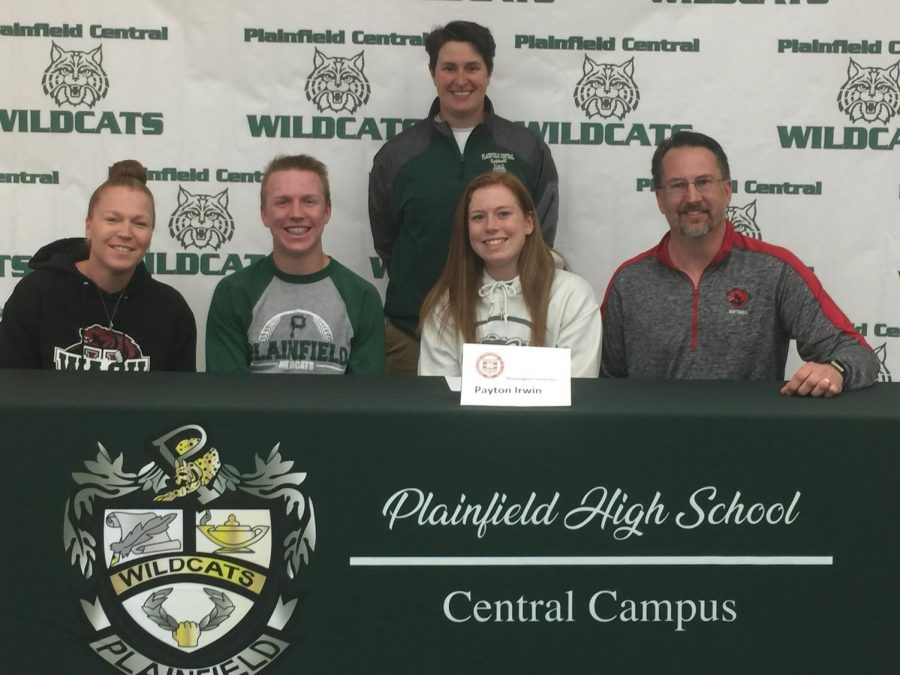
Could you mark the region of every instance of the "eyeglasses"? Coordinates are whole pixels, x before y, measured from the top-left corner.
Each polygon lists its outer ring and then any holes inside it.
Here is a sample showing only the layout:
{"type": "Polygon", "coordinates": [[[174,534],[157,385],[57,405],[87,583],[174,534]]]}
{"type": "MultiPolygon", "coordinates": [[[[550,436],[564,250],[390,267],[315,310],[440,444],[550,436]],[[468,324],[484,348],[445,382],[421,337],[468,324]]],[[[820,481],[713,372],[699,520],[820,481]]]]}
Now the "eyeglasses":
{"type": "Polygon", "coordinates": [[[682,196],[687,193],[689,186],[693,184],[698,193],[703,194],[707,194],[724,179],[707,176],[701,176],[691,181],[680,179],[673,180],[657,189],[664,190],[674,196],[682,196]]]}

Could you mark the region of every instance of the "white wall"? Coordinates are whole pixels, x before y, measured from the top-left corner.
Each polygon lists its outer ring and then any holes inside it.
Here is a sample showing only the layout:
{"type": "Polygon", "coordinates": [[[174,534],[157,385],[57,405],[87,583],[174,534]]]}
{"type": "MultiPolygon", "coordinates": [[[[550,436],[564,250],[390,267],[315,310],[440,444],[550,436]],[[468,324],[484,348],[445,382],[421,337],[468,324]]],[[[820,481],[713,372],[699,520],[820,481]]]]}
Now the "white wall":
{"type": "Polygon", "coordinates": [[[900,331],[896,300],[900,269],[900,35],[892,0],[852,3],[840,0],[676,2],[652,0],[562,0],[519,2],[456,0],[385,0],[375,3],[329,0],[235,2],[150,0],[140,3],[33,0],[3,8],[0,24],[0,204],[6,220],[0,231],[0,299],[9,295],[28,256],[48,240],[82,234],[87,198],[113,161],[134,156],[150,168],[209,171],[205,180],[176,179],[152,183],[158,214],[152,250],[158,278],[178,288],[192,304],[202,337],[209,298],[223,266],[245,264],[247,255],[269,252],[270,240],[258,217],[258,183],[225,181],[219,171],[253,174],[275,154],[306,152],[321,158],[331,169],[335,213],[325,235],[326,250],[383,289],[370,261],[374,254],[367,222],[366,185],[371,159],[398,120],[424,117],[434,95],[421,45],[354,43],[366,36],[415,36],[455,18],[475,20],[491,28],[499,46],[489,93],[500,115],[545,129],[561,175],[561,215],[557,246],[600,295],[618,263],[655,243],[667,228],[650,191],[639,184],[648,177],[652,145],[674,125],[685,125],[715,136],[728,152],[737,186],[732,205],[756,204],[755,222],[763,239],[790,248],[819,274],[825,287],[891,366],[900,331]],[[89,52],[100,46],[108,87],[95,105],[57,103],[41,86],[54,42],[64,50],[89,52]],[[227,210],[234,221],[233,236],[218,249],[181,245],[167,229],[181,189],[212,196],[227,189],[227,210]],[[368,99],[352,111],[319,110],[304,94],[316,47],[329,57],[363,56],[362,74],[371,87],[368,99]],[[639,103],[619,117],[589,116],[575,104],[574,90],[588,58],[599,64],[630,64],[639,103]],[[853,60],[883,88],[880,119],[853,118],[838,102],[853,60]],[[292,116],[302,136],[319,124],[326,138],[254,137],[250,128],[263,116],[292,116]],[[256,28],[269,33],[307,31],[342,38],[344,42],[300,43],[257,41],[256,28]],[[750,193],[753,184],[820,184],[820,195],[750,193]],[[541,49],[549,38],[595,40],[601,48],[541,49]],[[165,30],[165,39],[141,39],[100,32],[119,29],[165,30]],[[685,43],[697,51],[641,51],[637,43],[685,43]],[[16,184],[21,174],[58,174],[58,184],[16,184]],[[802,149],[782,140],[791,130],[817,141],[802,149]],[[58,35],[15,35],[45,23],[58,35]],[[584,135],[601,143],[571,143],[584,135]]]}

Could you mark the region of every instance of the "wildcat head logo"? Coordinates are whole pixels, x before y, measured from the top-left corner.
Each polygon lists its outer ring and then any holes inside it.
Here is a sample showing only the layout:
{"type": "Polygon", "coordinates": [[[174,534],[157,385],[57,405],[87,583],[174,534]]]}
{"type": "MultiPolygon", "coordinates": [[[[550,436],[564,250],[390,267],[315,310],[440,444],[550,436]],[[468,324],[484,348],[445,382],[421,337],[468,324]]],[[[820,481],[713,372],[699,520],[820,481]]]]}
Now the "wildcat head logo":
{"type": "Polygon", "coordinates": [[[887,358],[886,355],[886,350],[887,344],[886,342],[873,350],[879,361],[879,371],[877,377],[877,382],[892,382],[892,377],[886,363],[887,358]]]}
{"type": "Polygon", "coordinates": [[[846,82],[842,85],[837,98],[840,111],[848,115],[852,122],[863,121],[872,124],[878,122],[886,125],[896,115],[900,114],[900,60],[889,68],[867,67],[861,66],[851,58],[848,69],[846,82]]]}
{"type": "Polygon", "coordinates": [[[352,114],[361,106],[365,105],[369,100],[371,89],[369,82],[364,73],[364,51],[350,58],[328,56],[316,48],[313,59],[314,68],[307,78],[305,89],[307,99],[315,105],[319,112],[329,111],[352,114]]]}
{"type": "Polygon", "coordinates": [[[102,66],[102,45],[90,51],[64,50],[53,41],[51,48],[51,62],[43,73],[42,84],[43,91],[59,106],[69,105],[73,107],[84,106],[92,108],[107,95],[110,81],[102,66]]]}
{"type": "Polygon", "coordinates": [[[135,340],[127,334],[98,324],[93,324],[85,328],[79,329],[80,341],[65,348],[56,347],[54,351],[54,361],[56,370],[114,370],[145,371],[150,369],[150,358],[143,356],[141,348],[135,340]]]}
{"type": "Polygon", "coordinates": [[[215,195],[192,193],[179,186],[176,209],[171,214],[168,226],[170,235],[180,243],[183,248],[187,249],[191,247],[199,249],[208,248],[217,250],[225,243],[232,239],[235,228],[234,220],[228,209],[228,188],[215,195]]]}
{"type": "Polygon", "coordinates": [[[756,222],[757,209],[756,200],[755,200],[744,206],[727,206],[725,214],[727,219],[732,222],[737,232],[746,236],[757,239],[762,240],[761,230],[756,222]]]}
{"type": "Polygon", "coordinates": [[[598,63],[585,54],[583,65],[583,75],[576,85],[574,92],[574,99],[577,106],[590,118],[594,117],[624,119],[625,115],[631,113],[639,106],[640,94],[633,77],[634,69],[634,58],[620,64],[598,63]]]}
{"type": "Polygon", "coordinates": [[[726,296],[728,301],[733,309],[741,309],[746,304],[749,299],[749,293],[743,289],[735,288],[727,292],[726,296]]]}
{"type": "Polygon", "coordinates": [[[288,647],[299,593],[298,577],[315,547],[316,528],[312,502],[298,490],[307,474],[292,471],[294,462],[283,457],[277,443],[266,455],[256,455],[245,473],[223,459],[225,454],[209,444],[205,429],[186,424],[149,443],[150,463],[143,453],[114,454],[98,443],[97,454],[84,460],[85,471],[73,474],[73,492],[65,506],[63,536],[66,558],[72,567],[72,586],[81,600],[92,651],[114,667],[127,660],[131,672],[214,672],[224,662],[251,665],[254,673],[268,665],[288,647]]]}

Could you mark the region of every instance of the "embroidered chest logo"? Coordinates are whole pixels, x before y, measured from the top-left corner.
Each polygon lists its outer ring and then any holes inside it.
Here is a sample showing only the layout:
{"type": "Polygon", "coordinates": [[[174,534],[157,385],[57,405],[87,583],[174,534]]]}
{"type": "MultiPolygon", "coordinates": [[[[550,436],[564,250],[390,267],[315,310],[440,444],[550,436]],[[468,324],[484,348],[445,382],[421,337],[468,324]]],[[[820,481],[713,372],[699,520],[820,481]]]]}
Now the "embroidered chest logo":
{"type": "Polygon", "coordinates": [[[491,171],[499,173],[506,173],[507,169],[506,166],[508,162],[513,162],[515,158],[514,153],[494,152],[489,152],[481,154],[482,161],[490,162],[491,166],[491,171]]]}
{"type": "Polygon", "coordinates": [[[73,107],[84,106],[92,108],[108,94],[109,79],[102,65],[102,45],[90,51],[64,50],[53,41],[51,48],[51,62],[43,73],[42,84],[43,92],[52,99],[57,106],[69,105],[73,107]]]}
{"type": "Polygon", "coordinates": [[[585,54],[583,65],[583,75],[575,86],[574,95],[575,104],[590,118],[594,117],[622,119],[637,108],[640,100],[640,92],[633,78],[634,70],[634,58],[620,64],[598,63],[585,54]]]}
{"type": "Polygon", "coordinates": [[[730,314],[739,314],[744,315],[748,312],[743,308],[749,300],[749,294],[747,291],[737,288],[735,288],[727,292],[727,300],[731,307],[729,311],[730,314]]]}
{"type": "Polygon", "coordinates": [[[371,86],[364,73],[364,51],[350,58],[328,56],[316,48],[313,59],[314,68],[307,78],[305,88],[306,99],[314,104],[319,112],[332,111],[336,113],[344,113],[353,114],[360,106],[364,106],[369,101],[371,86]]]}
{"type": "Polygon", "coordinates": [[[264,458],[258,455],[247,473],[225,462],[225,454],[210,446],[204,428],[186,424],[152,441],[151,460],[135,471],[126,468],[137,459],[133,453],[115,455],[99,444],[95,458],[84,462],[86,471],[72,475],[76,487],[66,505],[63,533],[65,551],[73,569],[73,583],[92,634],[89,645],[98,657],[124,672],[216,672],[227,664],[257,673],[289,648],[287,630],[293,621],[299,592],[298,577],[315,547],[315,520],[311,501],[298,490],[307,474],[292,471],[294,462],[283,458],[277,443],[264,458]]]}

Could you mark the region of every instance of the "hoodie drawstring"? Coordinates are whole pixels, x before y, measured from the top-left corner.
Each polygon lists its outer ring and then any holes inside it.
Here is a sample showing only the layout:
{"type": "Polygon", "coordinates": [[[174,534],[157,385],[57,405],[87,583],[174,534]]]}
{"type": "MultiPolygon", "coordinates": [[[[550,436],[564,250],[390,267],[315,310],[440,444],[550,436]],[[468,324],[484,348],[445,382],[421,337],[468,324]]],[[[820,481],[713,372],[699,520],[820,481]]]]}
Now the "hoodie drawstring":
{"type": "Polygon", "coordinates": [[[502,305],[502,309],[500,314],[504,321],[505,326],[508,331],[508,298],[515,296],[518,292],[513,279],[508,281],[493,281],[482,286],[479,291],[480,297],[489,299],[491,306],[488,316],[494,316],[498,304],[497,295],[499,294],[502,305]]]}

